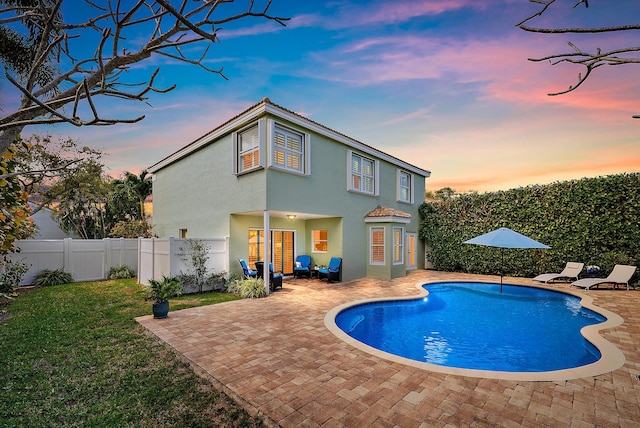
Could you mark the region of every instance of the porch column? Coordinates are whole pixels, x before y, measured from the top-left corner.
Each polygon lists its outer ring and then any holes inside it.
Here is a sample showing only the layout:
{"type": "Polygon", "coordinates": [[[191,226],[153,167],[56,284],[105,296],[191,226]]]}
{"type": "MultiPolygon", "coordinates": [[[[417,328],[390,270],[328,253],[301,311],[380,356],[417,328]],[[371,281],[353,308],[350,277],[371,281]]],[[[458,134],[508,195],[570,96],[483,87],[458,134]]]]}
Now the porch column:
{"type": "Polygon", "coordinates": [[[269,264],[271,260],[271,256],[270,249],[271,251],[270,234],[270,211],[265,209],[264,214],[264,250],[263,252],[264,256],[263,275],[265,286],[267,296],[269,294],[270,286],[270,271],[269,264]]]}

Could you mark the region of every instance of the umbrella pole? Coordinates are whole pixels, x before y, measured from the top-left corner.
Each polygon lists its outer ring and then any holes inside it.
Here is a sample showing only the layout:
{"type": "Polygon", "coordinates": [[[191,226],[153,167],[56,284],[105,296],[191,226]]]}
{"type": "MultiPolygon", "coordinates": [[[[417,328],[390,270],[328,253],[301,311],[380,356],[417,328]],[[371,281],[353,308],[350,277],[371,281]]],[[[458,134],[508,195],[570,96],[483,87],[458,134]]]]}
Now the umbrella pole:
{"type": "Polygon", "coordinates": [[[502,293],[503,285],[504,266],[504,248],[501,248],[501,276],[500,289],[500,293],[502,293]]]}

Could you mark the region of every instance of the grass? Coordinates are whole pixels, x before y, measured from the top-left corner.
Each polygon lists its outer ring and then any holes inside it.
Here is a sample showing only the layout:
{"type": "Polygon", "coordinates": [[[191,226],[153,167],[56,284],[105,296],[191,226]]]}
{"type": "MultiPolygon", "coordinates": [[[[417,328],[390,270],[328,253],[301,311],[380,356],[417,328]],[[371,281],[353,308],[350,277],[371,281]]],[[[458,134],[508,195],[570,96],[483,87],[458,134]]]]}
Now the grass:
{"type": "MultiPolygon", "coordinates": [[[[151,301],[145,301],[145,289],[133,280],[105,281],[77,283],[36,289],[22,294],[7,307],[8,318],[0,323],[0,427],[65,427],[82,426],[105,427],[175,427],[262,427],[262,421],[251,416],[224,394],[214,389],[210,383],[199,377],[167,347],[147,335],[133,318],[151,313],[151,301]]],[[[171,310],[234,300],[235,296],[218,293],[207,293],[198,296],[189,295],[171,300],[171,310]]]]}

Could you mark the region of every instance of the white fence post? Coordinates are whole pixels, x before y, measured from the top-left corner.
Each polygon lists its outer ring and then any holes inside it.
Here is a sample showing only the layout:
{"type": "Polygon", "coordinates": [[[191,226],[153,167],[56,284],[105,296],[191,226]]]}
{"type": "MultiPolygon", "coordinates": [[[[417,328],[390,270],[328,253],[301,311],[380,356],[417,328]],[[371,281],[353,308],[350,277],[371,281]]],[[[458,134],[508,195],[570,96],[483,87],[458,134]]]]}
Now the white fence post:
{"type": "Polygon", "coordinates": [[[73,240],[72,238],[63,238],[63,270],[69,272],[74,278],[73,265],[73,261],[71,255],[72,254],[73,240]]]}
{"type": "Polygon", "coordinates": [[[112,249],[111,240],[108,238],[104,238],[103,241],[103,277],[108,279],[108,273],[110,269],[111,265],[112,254],[111,253],[112,249]]]}

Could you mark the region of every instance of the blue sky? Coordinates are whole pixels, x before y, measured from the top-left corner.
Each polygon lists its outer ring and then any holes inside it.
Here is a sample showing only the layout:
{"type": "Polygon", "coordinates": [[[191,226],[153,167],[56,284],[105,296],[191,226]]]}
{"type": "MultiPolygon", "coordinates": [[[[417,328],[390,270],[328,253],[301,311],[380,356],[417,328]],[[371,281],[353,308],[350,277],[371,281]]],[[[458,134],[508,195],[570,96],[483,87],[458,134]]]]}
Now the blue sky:
{"type": "MultiPolygon", "coordinates": [[[[145,114],[147,119],[133,125],[78,128],[59,126],[52,128],[29,128],[25,131],[75,137],[81,144],[99,148],[110,154],[105,160],[113,176],[126,170],[137,172],[194,140],[266,96],[274,102],[433,173],[426,186],[431,191],[447,186],[459,191],[487,191],[640,170],[640,120],[630,118],[640,112],[640,66],[602,67],[576,92],[553,98],[546,93],[565,89],[575,82],[581,67],[529,62],[527,58],[569,51],[568,40],[584,49],[638,46],[639,34],[587,35],[536,35],[517,29],[514,25],[540,8],[526,0],[474,0],[326,1],[273,0],[272,14],[291,17],[286,27],[259,19],[247,19],[220,29],[220,41],[210,49],[207,65],[223,68],[228,81],[194,67],[153,57],[148,66],[161,66],[158,86],[179,85],[172,93],[151,96],[151,107],[142,103],[106,103],[104,109],[124,118],[145,114]]],[[[540,20],[556,27],[631,23],[640,16],[640,3],[636,0],[605,1],[591,0],[589,9],[572,7],[576,0],[559,0],[561,6],[540,20]]],[[[149,73],[153,67],[137,67],[132,73],[149,73]]]]}

